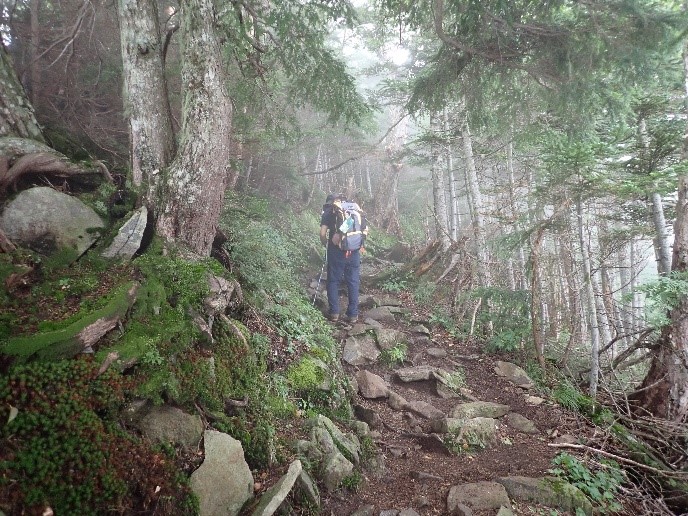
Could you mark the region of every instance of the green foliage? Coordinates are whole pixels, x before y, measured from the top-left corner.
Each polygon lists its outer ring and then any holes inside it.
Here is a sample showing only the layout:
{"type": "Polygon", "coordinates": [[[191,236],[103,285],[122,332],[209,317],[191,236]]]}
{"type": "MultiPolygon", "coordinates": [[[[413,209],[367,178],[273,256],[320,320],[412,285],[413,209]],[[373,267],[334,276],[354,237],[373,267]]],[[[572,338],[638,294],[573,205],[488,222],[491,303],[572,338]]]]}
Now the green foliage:
{"type": "Polygon", "coordinates": [[[623,508],[615,499],[618,490],[625,479],[622,470],[615,461],[604,459],[599,460],[600,468],[593,472],[577,458],[566,453],[562,453],[553,458],[553,463],[556,467],[549,470],[550,473],[570,483],[580,489],[598,507],[598,511],[603,514],[618,512],[623,508]]]}
{"type": "Polygon", "coordinates": [[[402,292],[406,290],[408,285],[408,280],[403,278],[391,278],[380,284],[380,288],[384,291],[391,293],[398,293],[402,292]]]}
{"type": "Polygon", "coordinates": [[[176,474],[172,461],[165,460],[137,439],[122,432],[117,423],[117,410],[123,405],[125,392],[132,388],[131,381],[111,369],[99,375],[99,364],[84,358],[74,360],[14,367],[9,375],[0,378],[0,419],[3,425],[0,429],[0,468],[8,473],[0,478],[0,498],[12,504],[14,513],[40,508],[48,503],[57,514],[102,514],[115,505],[125,512],[139,512],[160,497],[164,497],[182,514],[190,514],[189,489],[176,474]],[[17,411],[14,420],[8,417],[13,406],[17,411]],[[156,486],[160,486],[160,493],[155,495],[156,486]]]}
{"type": "MultiPolygon", "coordinates": [[[[466,293],[464,302],[468,302],[472,306],[482,297],[482,307],[477,313],[475,324],[478,333],[489,335],[487,346],[488,351],[514,351],[523,347],[523,343],[529,340],[531,336],[531,323],[528,291],[514,291],[493,287],[495,288],[480,288],[466,293]]],[[[467,332],[468,328],[464,327],[463,331],[467,332]]],[[[465,324],[471,324],[469,319],[465,324]]]]}
{"type": "Polygon", "coordinates": [[[209,294],[209,288],[207,278],[210,273],[222,276],[227,273],[216,260],[210,259],[198,261],[190,261],[178,256],[163,256],[160,250],[154,246],[148,252],[134,260],[135,264],[147,278],[154,279],[163,286],[167,294],[170,305],[182,312],[189,307],[197,307],[202,306],[203,299],[209,294]]]}
{"type": "Polygon", "coordinates": [[[306,391],[318,388],[324,379],[324,372],[311,357],[304,356],[297,362],[291,364],[287,370],[287,379],[292,388],[298,391],[306,391]]]}
{"type": "Polygon", "coordinates": [[[414,300],[417,304],[424,305],[430,304],[433,295],[437,289],[437,284],[430,282],[421,282],[414,288],[413,292],[413,296],[414,300]]]}
{"type": "Polygon", "coordinates": [[[552,396],[554,400],[562,406],[570,410],[581,413],[585,412],[595,402],[592,399],[580,392],[580,390],[567,378],[561,378],[552,391],[552,396]]]}
{"type": "Polygon", "coordinates": [[[360,472],[361,471],[356,470],[348,476],[343,479],[341,483],[343,487],[352,491],[356,491],[364,479],[360,472]]]}
{"type": "Polygon", "coordinates": [[[381,363],[385,364],[390,367],[402,365],[407,356],[407,345],[403,343],[400,343],[391,348],[383,350],[380,355],[379,359],[381,363]]]}
{"type": "Polygon", "coordinates": [[[657,328],[667,325],[670,321],[667,316],[667,312],[672,309],[677,307],[680,300],[688,295],[688,273],[672,271],[669,275],[660,277],[641,286],[639,290],[646,294],[646,308],[648,312],[648,320],[651,325],[657,328]]]}

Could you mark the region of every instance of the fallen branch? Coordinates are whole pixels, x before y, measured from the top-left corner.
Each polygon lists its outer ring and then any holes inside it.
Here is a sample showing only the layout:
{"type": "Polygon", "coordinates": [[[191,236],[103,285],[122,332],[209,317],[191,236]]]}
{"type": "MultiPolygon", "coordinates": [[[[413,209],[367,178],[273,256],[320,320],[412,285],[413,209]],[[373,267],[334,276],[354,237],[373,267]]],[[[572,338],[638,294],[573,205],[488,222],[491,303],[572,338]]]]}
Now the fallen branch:
{"type": "Polygon", "coordinates": [[[620,462],[669,478],[672,478],[682,480],[688,480],[688,472],[674,472],[660,469],[640,463],[631,459],[585,445],[564,443],[549,443],[548,446],[558,448],[568,448],[588,451],[594,453],[596,453],[620,462]]]}

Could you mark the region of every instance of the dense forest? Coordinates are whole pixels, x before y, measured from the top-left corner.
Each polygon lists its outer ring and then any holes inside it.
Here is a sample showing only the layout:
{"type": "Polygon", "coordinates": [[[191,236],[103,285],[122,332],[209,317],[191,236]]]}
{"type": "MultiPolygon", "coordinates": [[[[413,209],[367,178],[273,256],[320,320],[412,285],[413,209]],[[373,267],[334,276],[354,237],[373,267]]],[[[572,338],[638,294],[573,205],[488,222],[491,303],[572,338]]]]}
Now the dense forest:
{"type": "MultiPolygon", "coordinates": [[[[610,471],[624,471],[619,505],[587,493],[601,513],[678,514],[688,511],[686,434],[688,415],[688,5],[672,0],[506,1],[404,0],[183,0],[167,4],[151,0],[0,0],[0,373],[0,514],[59,514],[238,514],[242,507],[210,511],[192,475],[205,456],[201,446],[164,442],[154,445],[131,407],[173,407],[202,420],[207,460],[211,430],[238,440],[252,472],[250,500],[275,483],[293,457],[318,462],[284,443],[310,431],[304,420],[353,421],[359,364],[342,365],[340,342],[353,336],[329,325],[320,313],[323,254],[317,236],[321,208],[327,193],[342,192],[362,206],[371,229],[364,283],[376,307],[392,295],[436,333],[433,339],[519,364],[556,405],[576,414],[596,438],[570,447],[582,456],[568,463],[568,481],[582,471],[579,485],[609,494],[610,471]],[[71,222],[87,210],[89,219],[80,230],[71,222]],[[634,488],[643,502],[622,500],[634,488]],[[324,374],[336,387],[321,388],[324,374]]],[[[428,348],[412,343],[382,349],[391,364],[416,366],[409,351],[428,348]]],[[[311,471],[326,492],[366,490],[351,471],[332,485],[311,471]]],[[[471,514],[445,505],[421,510],[421,514],[471,514]]],[[[292,499],[291,513],[318,513],[314,505],[292,499]]],[[[362,440],[370,458],[377,443],[366,434],[362,440]]],[[[245,499],[244,514],[264,513],[245,499]]]]}

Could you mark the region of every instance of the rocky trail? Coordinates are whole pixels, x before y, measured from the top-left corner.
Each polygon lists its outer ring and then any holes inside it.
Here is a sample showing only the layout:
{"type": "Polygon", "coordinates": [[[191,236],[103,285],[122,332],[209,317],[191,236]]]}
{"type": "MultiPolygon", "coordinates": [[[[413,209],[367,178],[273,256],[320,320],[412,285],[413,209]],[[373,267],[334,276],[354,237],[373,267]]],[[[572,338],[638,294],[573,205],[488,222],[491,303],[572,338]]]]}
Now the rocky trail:
{"type": "Polygon", "coordinates": [[[362,290],[359,321],[356,325],[335,324],[335,333],[342,347],[342,364],[356,391],[354,406],[356,418],[368,424],[362,431],[376,445],[366,454],[362,453],[360,477],[349,477],[347,487],[321,493],[321,515],[401,516],[441,514],[475,515],[578,514],[592,514],[592,507],[582,493],[572,486],[546,480],[553,458],[563,450],[559,446],[574,442],[591,430],[571,413],[538,395],[535,384],[520,367],[513,363],[515,357],[486,354],[477,343],[456,340],[442,328],[430,324],[430,307],[415,307],[410,297],[362,290]]]}

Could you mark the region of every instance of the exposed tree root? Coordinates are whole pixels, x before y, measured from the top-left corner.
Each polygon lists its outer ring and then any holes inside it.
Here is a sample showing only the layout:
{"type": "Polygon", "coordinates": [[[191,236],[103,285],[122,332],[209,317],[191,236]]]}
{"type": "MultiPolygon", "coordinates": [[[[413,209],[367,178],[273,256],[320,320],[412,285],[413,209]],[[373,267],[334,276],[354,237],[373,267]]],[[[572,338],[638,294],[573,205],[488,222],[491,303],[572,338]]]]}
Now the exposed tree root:
{"type": "Polygon", "coordinates": [[[104,181],[112,183],[113,179],[104,164],[98,161],[87,163],[74,163],[65,156],[38,142],[25,140],[18,138],[0,138],[0,198],[5,196],[8,190],[15,190],[19,181],[27,177],[39,175],[71,181],[91,187],[94,187],[104,181]]]}

